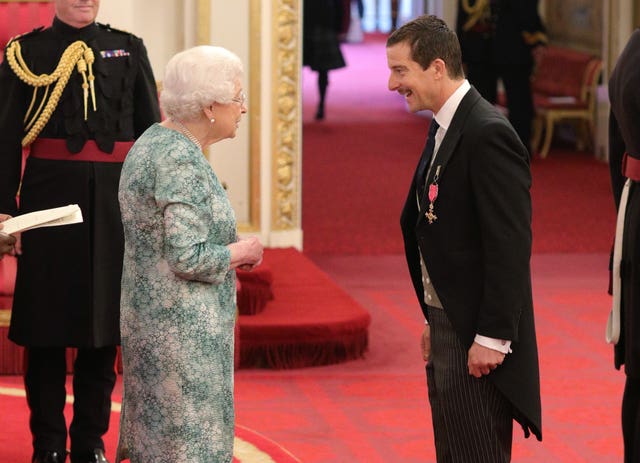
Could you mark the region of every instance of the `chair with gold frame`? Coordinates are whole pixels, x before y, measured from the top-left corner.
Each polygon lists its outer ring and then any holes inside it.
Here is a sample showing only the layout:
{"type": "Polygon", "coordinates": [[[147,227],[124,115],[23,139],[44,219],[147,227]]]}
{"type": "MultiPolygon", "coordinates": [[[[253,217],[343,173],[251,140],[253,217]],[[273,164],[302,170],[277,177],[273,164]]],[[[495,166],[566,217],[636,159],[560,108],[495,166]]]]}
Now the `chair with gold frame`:
{"type": "Polygon", "coordinates": [[[576,123],[577,147],[580,150],[594,147],[596,92],[602,69],[602,60],[592,55],[571,49],[549,46],[537,68],[532,81],[532,85],[535,113],[532,141],[532,149],[544,159],[548,154],[556,123],[563,121],[571,121],[576,123]],[[544,140],[541,147],[541,139],[544,132],[544,140]]]}

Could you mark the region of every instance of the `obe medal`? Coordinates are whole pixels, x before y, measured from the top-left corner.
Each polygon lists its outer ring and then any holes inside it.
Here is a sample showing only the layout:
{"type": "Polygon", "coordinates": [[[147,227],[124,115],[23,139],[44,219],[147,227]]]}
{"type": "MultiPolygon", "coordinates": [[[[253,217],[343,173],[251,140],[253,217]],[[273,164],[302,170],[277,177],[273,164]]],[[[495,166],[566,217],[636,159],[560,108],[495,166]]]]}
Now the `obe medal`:
{"type": "Polygon", "coordinates": [[[438,195],[438,186],[435,182],[429,186],[428,198],[430,202],[428,210],[425,215],[430,225],[431,224],[438,219],[434,212],[434,202],[438,195]]]}
{"type": "Polygon", "coordinates": [[[441,167],[442,166],[438,165],[436,171],[433,182],[429,186],[428,194],[428,198],[430,202],[428,210],[425,215],[430,225],[437,220],[437,216],[434,212],[434,203],[438,196],[438,181],[441,167]]]}

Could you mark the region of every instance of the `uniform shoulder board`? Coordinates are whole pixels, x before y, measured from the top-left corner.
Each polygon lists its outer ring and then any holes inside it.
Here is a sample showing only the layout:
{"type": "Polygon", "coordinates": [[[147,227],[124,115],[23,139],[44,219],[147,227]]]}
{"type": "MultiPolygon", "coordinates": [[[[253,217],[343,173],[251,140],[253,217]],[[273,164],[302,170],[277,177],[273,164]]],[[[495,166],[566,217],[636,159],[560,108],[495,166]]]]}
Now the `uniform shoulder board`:
{"type": "Polygon", "coordinates": [[[102,28],[106,30],[111,32],[115,32],[130,35],[135,35],[131,33],[131,32],[120,29],[115,28],[113,27],[109,24],[105,24],[97,22],[96,23],[97,25],[102,28]]]}
{"type": "Polygon", "coordinates": [[[35,27],[32,31],[25,33],[17,35],[9,39],[6,46],[8,47],[12,42],[17,41],[21,41],[36,35],[44,29],[44,25],[36,28],[35,27]]]}

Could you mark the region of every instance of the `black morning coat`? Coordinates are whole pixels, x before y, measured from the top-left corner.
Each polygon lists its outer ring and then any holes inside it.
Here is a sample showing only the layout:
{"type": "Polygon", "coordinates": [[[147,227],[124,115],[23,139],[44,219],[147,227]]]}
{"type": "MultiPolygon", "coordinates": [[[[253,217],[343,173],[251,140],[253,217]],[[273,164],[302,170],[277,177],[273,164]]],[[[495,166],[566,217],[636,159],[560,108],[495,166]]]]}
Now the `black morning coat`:
{"type": "MultiPolygon", "coordinates": [[[[609,97],[611,104],[609,127],[609,159],[613,191],[616,208],[619,206],[621,194],[625,179],[622,174],[622,159],[625,152],[640,161],[640,29],[635,29],[619,58],[609,80],[609,97]]],[[[627,376],[640,377],[640,245],[640,193],[637,182],[633,182],[629,194],[626,211],[621,268],[622,287],[620,339],[614,350],[615,367],[619,369],[624,363],[627,376]]]]}
{"type": "MultiPolygon", "coordinates": [[[[29,158],[26,164],[18,208],[15,202],[20,180],[21,140],[25,134],[23,119],[32,98],[33,88],[22,82],[10,68],[5,57],[0,69],[0,212],[14,215],[47,208],[79,204],[85,221],[81,224],[27,231],[22,234],[23,254],[18,260],[18,271],[9,337],[19,345],[49,347],[64,346],[101,347],[119,344],[119,320],[120,286],[123,250],[123,235],[117,196],[121,162],[85,162],[29,158]]],[[[155,80],[142,40],[134,35],[95,23],[80,29],[74,28],[55,18],[51,27],[35,30],[18,38],[26,65],[37,75],[52,73],[68,45],[77,40],[82,40],[93,49],[97,109],[94,113],[89,96],[88,120],[84,121],[84,107],[81,75],[74,70],[55,111],[39,137],[65,139],[70,152],[79,152],[88,140],[95,140],[101,151],[112,153],[114,141],[132,141],[160,118],[155,80]]]]}
{"type": "Polygon", "coordinates": [[[541,411],[538,358],[534,322],[530,274],[531,234],[531,212],[529,155],[507,120],[472,87],[463,98],[444,137],[427,180],[430,186],[439,165],[439,192],[434,204],[435,221],[431,224],[425,218],[429,203],[426,192],[422,197],[420,211],[417,206],[415,176],[402,212],[401,221],[406,257],[413,284],[423,312],[427,318],[418,249],[424,257],[431,279],[446,313],[464,346],[470,348],[477,333],[491,338],[512,340],[512,353],[506,355],[504,363],[487,376],[513,405],[513,418],[521,424],[527,437],[531,432],[541,441],[541,411]]]}

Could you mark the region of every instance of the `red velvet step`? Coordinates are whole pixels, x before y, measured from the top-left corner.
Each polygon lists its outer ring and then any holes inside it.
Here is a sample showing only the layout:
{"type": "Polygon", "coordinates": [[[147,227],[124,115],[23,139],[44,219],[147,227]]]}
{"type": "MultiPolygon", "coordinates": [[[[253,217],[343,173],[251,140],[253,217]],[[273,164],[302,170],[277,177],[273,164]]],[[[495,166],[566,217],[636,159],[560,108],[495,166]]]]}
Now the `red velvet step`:
{"type": "Polygon", "coordinates": [[[237,295],[237,302],[238,310],[240,315],[253,315],[262,312],[269,301],[273,299],[273,293],[272,289],[273,277],[271,270],[267,264],[263,263],[252,271],[236,270],[237,279],[240,285],[237,295]]]}
{"type": "Polygon", "coordinates": [[[273,300],[269,301],[262,312],[252,315],[240,315],[238,321],[240,329],[240,368],[263,367],[280,369],[307,367],[337,363],[363,357],[368,347],[368,330],[371,319],[370,314],[303,254],[292,248],[280,249],[265,249],[264,260],[273,274],[273,300]]]}

